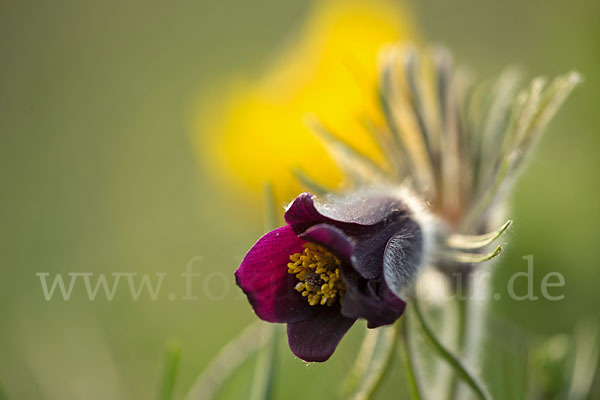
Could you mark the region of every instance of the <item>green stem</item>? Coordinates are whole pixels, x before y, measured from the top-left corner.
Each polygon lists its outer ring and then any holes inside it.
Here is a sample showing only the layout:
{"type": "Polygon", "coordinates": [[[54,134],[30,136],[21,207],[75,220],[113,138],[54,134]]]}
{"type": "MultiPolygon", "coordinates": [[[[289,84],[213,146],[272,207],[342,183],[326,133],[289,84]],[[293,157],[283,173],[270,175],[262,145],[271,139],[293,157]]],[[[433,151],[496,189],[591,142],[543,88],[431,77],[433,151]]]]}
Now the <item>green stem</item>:
{"type": "Polygon", "coordinates": [[[278,327],[274,325],[265,325],[262,333],[269,336],[269,341],[265,347],[259,352],[257,360],[251,389],[249,397],[250,400],[267,400],[273,398],[273,394],[274,372],[276,368],[276,363],[277,353],[276,349],[277,345],[278,327]]]}
{"type": "Polygon", "coordinates": [[[421,391],[421,387],[417,378],[415,364],[415,355],[411,340],[409,324],[409,316],[407,312],[400,322],[401,326],[401,339],[403,344],[405,367],[410,393],[413,400],[422,400],[421,391]]]}
{"type": "Polygon", "coordinates": [[[181,350],[179,342],[175,340],[170,340],[167,344],[166,360],[158,400],[169,400],[172,398],[180,356],[181,350]]]}
{"type": "MultiPolygon", "coordinates": [[[[465,288],[457,290],[456,297],[458,308],[458,319],[457,330],[458,328],[457,338],[458,350],[459,354],[463,354],[465,343],[467,326],[468,300],[466,297],[465,288]]],[[[449,396],[450,400],[456,398],[458,387],[458,378],[457,374],[453,374],[450,385],[449,396]]]]}
{"type": "Polygon", "coordinates": [[[443,359],[445,359],[458,375],[473,391],[479,399],[484,400],[492,399],[484,387],[472,373],[468,371],[461,361],[448,350],[446,348],[436,337],[426,321],[423,315],[418,302],[416,298],[413,298],[413,306],[418,319],[425,334],[432,346],[443,359]]]}

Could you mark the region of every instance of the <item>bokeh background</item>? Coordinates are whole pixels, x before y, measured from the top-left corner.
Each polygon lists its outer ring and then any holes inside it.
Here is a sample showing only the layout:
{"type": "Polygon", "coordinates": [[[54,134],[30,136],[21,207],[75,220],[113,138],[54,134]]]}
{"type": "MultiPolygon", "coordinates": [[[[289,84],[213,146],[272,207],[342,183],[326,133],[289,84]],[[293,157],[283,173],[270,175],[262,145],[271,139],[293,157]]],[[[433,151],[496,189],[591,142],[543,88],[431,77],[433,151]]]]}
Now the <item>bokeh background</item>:
{"type": "MultiPolygon", "coordinates": [[[[197,145],[197,137],[215,132],[197,132],[198,104],[210,104],[233,77],[264,75],[270,61],[300,28],[311,10],[310,1],[126,1],[83,2],[60,0],[50,2],[26,1],[0,3],[0,174],[1,180],[0,385],[7,399],[154,399],[159,387],[166,339],[177,338],[183,347],[176,385],[176,398],[182,398],[202,370],[223,345],[256,318],[242,296],[224,276],[231,277],[246,249],[263,232],[261,211],[255,200],[223,188],[217,171],[208,168],[197,145]],[[77,272],[112,273],[117,272],[168,273],[156,302],[145,294],[133,302],[124,282],[111,302],[101,294],[92,302],[77,284],[69,301],[43,299],[38,272],[60,273],[77,272]],[[196,301],[181,301],[185,288],[180,276],[189,260],[200,257],[193,269],[204,276],[194,282],[196,301]],[[176,300],[167,299],[170,292],[177,293],[176,300]]],[[[444,44],[483,78],[498,73],[507,64],[518,64],[529,74],[555,75],[576,68],[585,78],[551,125],[530,166],[516,187],[511,215],[515,222],[505,254],[495,267],[494,288],[504,294],[509,275],[527,269],[523,256],[534,254],[536,295],[544,274],[557,270],[565,276],[564,300],[515,302],[506,297],[492,303],[492,313],[533,337],[572,332],[577,320],[599,317],[597,293],[600,282],[597,241],[600,236],[599,184],[600,114],[600,3],[596,0],[468,1],[439,2],[427,0],[402,3],[403,11],[411,16],[421,39],[444,44]]],[[[282,340],[276,398],[323,398],[336,393],[361,337],[361,329],[355,327],[328,364],[308,366],[292,357],[282,340]]],[[[243,398],[250,383],[252,359],[222,391],[222,398],[243,398]]],[[[402,373],[394,370],[378,395],[381,399],[405,385],[402,373]]],[[[591,399],[600,397],[597,381],[591,399]]],[[[525,282],[518,282],[517,291],[526,289],[525,282]]]]}

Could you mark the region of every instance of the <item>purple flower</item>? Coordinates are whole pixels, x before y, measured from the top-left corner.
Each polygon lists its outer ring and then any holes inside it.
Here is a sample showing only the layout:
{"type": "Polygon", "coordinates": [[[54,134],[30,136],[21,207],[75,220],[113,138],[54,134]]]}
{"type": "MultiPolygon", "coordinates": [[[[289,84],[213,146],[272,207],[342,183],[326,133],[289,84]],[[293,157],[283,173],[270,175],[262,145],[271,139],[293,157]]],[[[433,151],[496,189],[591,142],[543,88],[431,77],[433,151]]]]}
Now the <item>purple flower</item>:
{"type": "Polygon", "coordinates": [[[369,328],[391,324],[399,318],[404,311],[405,303],[400,297],[412,282],[423,261],[425,237],[422,223],[417,222],[413,209],[395,191],[364,190],[345,196],[327,196],[324,201],[318,201],[312,194],[302,193],[290,205],[284,214],[287,224],[266,234],[250,249],[235,274],[237,283],[245,293],[258,317],[269,322],[287,323],[288,342],[292,352],[305,361],[325,361],[331,356],[342,337],[358,318],[366,319],[369,328]]]}

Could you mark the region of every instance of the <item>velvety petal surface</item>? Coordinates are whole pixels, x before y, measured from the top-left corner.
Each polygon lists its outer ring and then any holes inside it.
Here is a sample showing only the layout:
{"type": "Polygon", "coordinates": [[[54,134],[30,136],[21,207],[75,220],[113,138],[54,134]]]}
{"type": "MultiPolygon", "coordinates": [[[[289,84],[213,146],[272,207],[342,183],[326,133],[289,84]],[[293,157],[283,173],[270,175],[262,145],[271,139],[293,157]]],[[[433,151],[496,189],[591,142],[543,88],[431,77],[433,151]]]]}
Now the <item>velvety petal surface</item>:
{"type": "Polygon", "coordinates": [[[339,224],[354,224],[363,226],[374,225],[398,213],[403,214],[407,212],[406,206],[400,199],[385,191],[369,189],[360,191],[347,195],[327,195],[322,200],[309,193],[302,193],[290,204],[285,213],[285,220],[298,234],[313,225],[325,222],[341,227],[339,224]]]}
{"type": "Polygon", "coordinates": [[[301,233],[313,225],[325,222],[333,222],[316,210],[314,203],[315,196],[310,193],[303,193],[298,195],[288,207],[284,215],[285,221],[293,228],[296,233],[301,233]]]}
{"type": "Polygon", "coordinates": [[[353,244],[353,250],[351,258],[351,263],[355,270],[363,277],[367,279],[377,279],[381,277],[383,273],[383,257],[386,246],[390,238],[397,232],[402,229],[402,227],[408,220],[408,218],[398,217],[397,219],[391,220],[385,220],[376,225],[359,227],[360,228],[351,227],[344,230],[345,234],[351,238],[353,244]]]}
{"type": "Polygon", "coordinates": [[[255,312],[261,319],[271,322],[287,322],[300,321],[311,316],[314,312],[307,302],[294,288],[298,281],[295,277],[287,272],[287,265],[290,255],[302,251],[304,241],[297,236],[290,226],[286,225],[269,232],[261,237],[245,256],[239,268],[235,273],[236,281],[247,296],[255,312]]]}
{"type": "Polygon", "coordinates": [[[405,289],[413,283],[419,268],[422,263],[423,249],[423,239],[421,230],[416,222],[410,220],[389,240],[386,246],[383,258],[383,274],[386,283],[394,293],[398,294],[402,293],[405,289]]]}
{"type": "Polygon", "coordinates": [[[330,224],[322,223],[309,228],[299,236],[304,240],[316,243],[325,247],[346,263],[350,264],[354,248],[353,240],[349,237],[340,229],[330,224]]]}
{"type": "Polygon", "coordinates": [[[347,318],[340,314],[339,307],[320,306],[319,311],[309,318],[303,321],[298,322],[288,323],[287,330],[289,347],[294,354],[300,358],[308,362],[322,362],[327,360],[333,353],[341,339],[356,320],[347,318]]]}
{"type": "MultiPolygon", "coordinates": [[[[345,316],[352,319],[363,318],[368,320],[368,326],[372,328],[393,323],[396,319],[400,317],[406,304],[390,291],[382,277],[377,280],[368,280],[358,274],[354,268],[348,265],[348,260],[352,258],[353,247],[352,240],[339,229],[329,224],[319,224],[309,228],[301,237],[307,240],[324,246],[346,262],[342,269],[346,290],[341,312],[345,316]]],[[[380,272],[385,242],[381,247],[378,264],[380,272]]],[[[377,262],[373,260],[373,266],[377,262]]]]}
{"type": "Polygon", "coordinates": [[[334,253],[340,258],[353,266],[356,271],[363,277],[367,279],[379,279],[383,273],[383,259],[386,246],[390,238],[401,229],[406,219],[400,219],[395,221],[384,221],[374,226],[367,226],[349,225],[341,229],[331,224],[323,223],[312,226],[299,235],[303,239],[323,245],[334,253]]]}
{"type": "Polygon", "coordinates": [[[400,200],[380,191],[362,191],[346,196],[329,196],[322,203],[318,203],[316,199],[312,194],[304,193],[298,196],[287,209],[285,216],[286,220],[296,233],[307,240],[319,242],[350,262],[363,277],[369,279],[375,279],[382,276],[382,263],[384,251],[388,241],[402,227],[405,222],[410,220],[408,212],[400,200]],[[344,246],[344,251],[340,252],[340,246],[344,246]],[[325,228],[325,224],[329,225],[333,228],[325,228]],[[315,225],[321,226],[313,231],[315,225]]]}
{"type": "Polygon", "coordinates": [[[395,214],[404,214],[408,211],[405,203],[399,198],[393,190],[373,189],[364,189],[344,195],[329,195],[319,198],[314,198],[314,206],[318,213],[332,220],[341,222],[361,225],[365,226],[378,224],[385,219],[389,219],[395,214]]]}
{"type": "Polygon", "coordinates": [[[360,276],[350,268],[344,268],[342,273],[346,287],[346,291],[342,303],[341,313],[348,318],[362,318],[368,320],[368,328],[373,328],[394,323],[402,314],[405,308],[405,302],[393,294],[382,279],[376,280],[367,280],[360,276]]]}

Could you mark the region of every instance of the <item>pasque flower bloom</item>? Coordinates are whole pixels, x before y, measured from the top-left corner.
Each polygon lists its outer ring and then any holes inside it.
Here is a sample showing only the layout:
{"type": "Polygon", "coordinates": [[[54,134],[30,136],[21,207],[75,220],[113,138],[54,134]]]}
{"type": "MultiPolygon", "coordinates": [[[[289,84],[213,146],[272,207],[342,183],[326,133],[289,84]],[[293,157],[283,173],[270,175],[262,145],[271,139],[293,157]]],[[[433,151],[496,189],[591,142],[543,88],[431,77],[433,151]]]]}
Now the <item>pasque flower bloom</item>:
{"type": "Polygon", "coordinates": [[[331,356],[341,338],[358,318],[367,319],[369,329],[390,324],[400,317],[405,307],[405,301],[396,294],[411,283],[418,269],[423,263],[428,240],[427,223],[408,203],[400,190],[371,190],[358,191],[346,196],[329,196],[321,201],[308,193],[301,194],[288,206],[285,217],[287,224],[264,235],[250,250],[235,274],[238,285],[244,290],[258,316],[266,321],[286,323],[290,348],[299,357],[307,361],[325,361],[331,356]]]}
{"type": "Polygon", "coordinates": [[[237,282],[247,295],[257,315],[265,321],[287,323],[290,349],[306,361],[323,361],[329,358],[342,337],[357,318],[366,319],[370,328],[393,323],[402,313],[413,282],[424,266],[431,265],[450,276],[471,277],[475,264],[495,257],[501,248],[485,249],[510,226],[510,221],[491,232],[509,189],[547,124],[579,80],[577,72],[558,77],[548,84],[545,79],[537,78],[520,93],[517,76],[510,70],[502,75],[493,86],[478,86],[454,69],[449,54],[440,48],[424,59],[411,47],[392,46],[380,52],[380,73],[377,92],[385,121],[365,120],[386,160],[378,162],[317,121],[313,126],[346,177],[342,194],[333,194],[337,189],[325,190],[311,178],[303,177],[304,185],[327,194],[317,197],[303,193],[293,201],[285,213],[286,225],[267,233],[249,251],[236,273],[237,282]]]}

